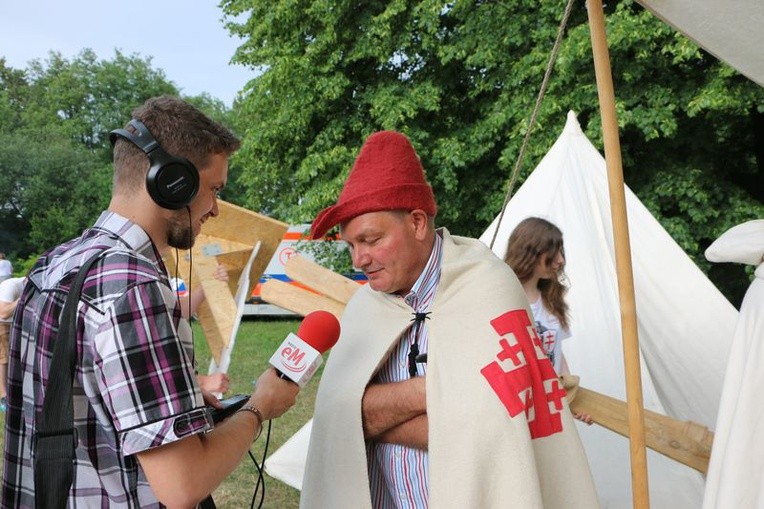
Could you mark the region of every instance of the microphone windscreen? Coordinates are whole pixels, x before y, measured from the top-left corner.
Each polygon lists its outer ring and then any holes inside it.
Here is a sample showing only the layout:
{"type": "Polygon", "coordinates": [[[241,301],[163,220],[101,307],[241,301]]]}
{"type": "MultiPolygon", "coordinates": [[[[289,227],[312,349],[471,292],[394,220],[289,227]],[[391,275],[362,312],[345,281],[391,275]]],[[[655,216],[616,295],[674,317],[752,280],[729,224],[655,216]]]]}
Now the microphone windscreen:
{"type": "Polygon", "coordinates": [[[297,336],[322,354],[334,346],[338,339],[340,334],[340,324],[336,317],[331,313],[322,310],[318,310],[307,314],[304,318],[297,332],[297,336]]]}

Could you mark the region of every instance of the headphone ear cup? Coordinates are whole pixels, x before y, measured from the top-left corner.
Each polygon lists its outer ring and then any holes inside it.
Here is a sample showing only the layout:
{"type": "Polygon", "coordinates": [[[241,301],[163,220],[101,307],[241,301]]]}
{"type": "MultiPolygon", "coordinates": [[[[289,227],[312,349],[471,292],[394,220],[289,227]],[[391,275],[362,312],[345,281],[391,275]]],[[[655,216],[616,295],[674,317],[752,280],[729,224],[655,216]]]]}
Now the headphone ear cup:
{"type": "Polygon", "coordinates": [[[160,155],[152,153],[149,157],[151,166],[146,176],[146,188],[152,199],[161,207],[172,210],[180,209],[189,205],[199,191],[199,173],[195,166],[189,161],[180,157],[170,156],[165,152],[160,154],[167,157],[155,157],[160,155]]]}
{"type": "Polygon", "coordinates": [[[123,138],[140,148],[149,158],[149,168],[146,178],[146,188],[153,201],[163,208],[175,210],[188,206],[198,193],[200,180],[198,170],[192,162],[185,158],[169,154],[162,148],[146,126],[139,119],[133,119],[128,123],[136,132],[131,132],[126,129],[117,129],[110,132],[110,141],[113,147],[119,137],[123,138]]]}

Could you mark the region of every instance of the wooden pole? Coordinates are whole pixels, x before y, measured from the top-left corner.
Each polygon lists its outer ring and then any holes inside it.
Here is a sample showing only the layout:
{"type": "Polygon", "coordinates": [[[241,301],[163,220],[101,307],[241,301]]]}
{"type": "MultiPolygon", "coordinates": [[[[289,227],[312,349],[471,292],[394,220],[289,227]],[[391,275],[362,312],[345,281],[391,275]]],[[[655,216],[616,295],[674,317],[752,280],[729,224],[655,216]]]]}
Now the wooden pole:
{"type": "Polygon", "coordinates": [[[614,239],[620,305],[628,414],[633,500],[633,508],[649,508],[649,492],[648,487],[643,404],[633,278],[622,165],[613,83],[608,51],[602,0],[586,0],[600,107],[609,190],[614,239]]]}

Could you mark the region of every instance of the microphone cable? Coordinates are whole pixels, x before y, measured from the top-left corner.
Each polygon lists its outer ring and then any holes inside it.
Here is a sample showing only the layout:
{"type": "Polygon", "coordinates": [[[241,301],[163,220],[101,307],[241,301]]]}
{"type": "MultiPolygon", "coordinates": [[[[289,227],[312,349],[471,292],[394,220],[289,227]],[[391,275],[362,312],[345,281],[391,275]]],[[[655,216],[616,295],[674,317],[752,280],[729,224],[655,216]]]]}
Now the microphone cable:
{"type": "MultiPolygon", "coordinates": [[[[175,264],[173,273],[175,278],[174,290],[176,295],[176,299],[180,302],[181,301],[180,288],[180,280],[181,282],[179,271],[179,256],[180,256],[178,248],[175,248],[175,264]]],[[[191,270],[189,267],[188,281],[190,282],[186,286],[187,291],[186,293],[188,309],[189,309],[189,316],[188,318],[190,323],[192,317],[190,312],[191,310],[191,270]]],[[[190,260],[190,264],[192,263],[190,260]]],[[[190,257],[191,260],[191,254],[190,257]]]]}
{"type": "MultiPolygon", "coordinates": [[[[188,324],[191,331],[191,336],[192,344],[194,344],[194,334],[192,322],[193,320],[193,315],[191,307],[192,303],[191,293],[192,287],[192,278],[193,258],[192,249],[193,237],[191,211],[189,206],[187,204],[186,209],[188,215],[189,227],[189,244],[188,251],[189,257],[188,282],[186,286],[187,294],[188,320],[188,324]]],[[[178,250],[176,247],[176,278],[178,275],[179,269],[178,267],[180,255],[178,250]]],[[[196,366],[195,359],[195,348],[193,349],[192,362],[194,367],[196,366]]]]}
{"type": "Polygon", "coordinates": [[[264,464],[266,459],[271,436],[271,432],[272,420],[269,420],[261,462],[259,463],[252,453],[251,448],[248,453],[258,473],[257,480],[251,502],[250,509],[254,509],[256,500],[259,492],[260,498],[257,508],[259,509],[263,507],[265,492],[264,464]]]}
{"type": "MultiPolygon", "coordinates": [[[[192,250],[193,238],[192,221],[190,207],[186,206],[187,214],[188,212],[189,228],[189,245],[188,249],[189,255],[189,260],[188,283],[187,287],[188,293],[189,317],[189,322],[192,317],[191,314],[191,285],[192,275],[193,257],[192,250]]],[[[176,251],[176,263],[179,258],[176,251]]]]}

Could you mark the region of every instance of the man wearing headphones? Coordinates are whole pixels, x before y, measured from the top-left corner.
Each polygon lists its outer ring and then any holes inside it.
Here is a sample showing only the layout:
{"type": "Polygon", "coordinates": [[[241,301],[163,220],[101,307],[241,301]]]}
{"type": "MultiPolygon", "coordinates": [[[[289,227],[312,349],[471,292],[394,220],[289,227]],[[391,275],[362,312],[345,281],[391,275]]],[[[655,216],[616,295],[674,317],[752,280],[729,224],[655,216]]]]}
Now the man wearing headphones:
{"type": "Polygon", "coordinates": [[[100,254],[87,274],[77,306],[76,361],[73,380],[74,452],[72,483],[66,496],[71,507],[192,507],[207,497],[239,463],[266,420],[279,416],[294,404],[298,386],[280,379],[272,368],[261,374],[247,405],[214,429],[207,404],[217,405],[213,398],[202,393],[196,379],[191,329],[169,284],[161,254],[168,248],[190,249],[204,222],[218,214],[217,195],[227,182],[228,158],[241,144],[234,135],[189,104],[172,96],[152,98],[135,110],[127,128],[113,131],[114,177],[111,203],[91,229],[44,254],[32,269],[20,299],[11,332],[8,401],[6,423],[2,507],[34,507],[46,485],[34,465],[42,458],[34,444],[40,440],[41,413],[51,373],[66,366],[50,362],[62,309],[79,268],[94,255],[100,254]]]}

